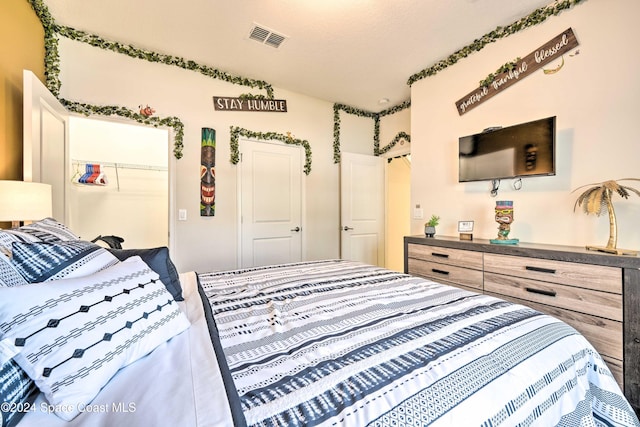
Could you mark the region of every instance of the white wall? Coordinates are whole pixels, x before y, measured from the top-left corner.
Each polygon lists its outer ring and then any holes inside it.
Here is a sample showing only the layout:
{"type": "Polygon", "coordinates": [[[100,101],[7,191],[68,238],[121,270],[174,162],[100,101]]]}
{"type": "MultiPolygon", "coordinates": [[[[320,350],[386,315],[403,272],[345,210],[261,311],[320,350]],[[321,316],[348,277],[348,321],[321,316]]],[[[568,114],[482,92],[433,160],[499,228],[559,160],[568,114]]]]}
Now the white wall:
{"type": "MultiPolygon", "coordinates": [[[[640,158],[638,97],[640,93],[640,80],[637,75],[640,65],[636,43],[640,38],[640,28],[636,21],[640,13],[640,2],[633,0],[592,1],[582,3],[545,22],[492,44],[439,73],[416,82],[412,87],[412,164],[411,204],[422,204],[426,217],[434,213],[442,217],[437,234],[457,236],[457,220],[475,220],[474,237],[493,238],[498,235],[493,210],[497,199],[514,201],[515,217],[510,236],[525,242],[577,245],[606,245],[609,234],[608,216],[596,217],[573,211],[575,199],[579,192],[571,193],[578,186],[607,180],[640,176],[638,162],[640,158]],[[479,132],[490,126],[506,126],[557,115],[557,176],[551,177],[523,178],[520,192],[511,188],[511,180],[503,181],[497,198],[491,198],[489,182],[458,183],[457,147],[458,137],[479,132]],[[569,27],[573,29],[579,44],[579,54],[572,57],[565,55],[565,66],[556,74],[544,74],[541,70],[525,78],[462,116],[458,115],[455,102],[476,87],[481,80],[505,63],[527,55],[569,27]]],[[[634,195],[627,200],[616,197],[614,203],[618,220],[618,248],[640,249],[640,199],[634,195]]],[[[423,221],[412,220],[412,234],[423,234],[423,221]]],[[[626,183],[639,189],[639,183],[631,181],[626,183]]],[[[560,61],[549,64],[548,68],[554,68],[560,61]]]]}
{"type": "Polygon", "coordinates": [[[77,234],[88,241],[99,235],[115,235],[124,238],[123,246],[131,248],[168,246],[168,195],[169,187],[168,178],[169,136],[167,130],[127,123],[91,119],[84,117],[69,117],[69,155],[72,162],[70,174],[72,178],[68,186],[68,201],[69,221],[67,225],[77,234]],[[107,184],[103,186],[78,183],[78,179],[86,170],[86,162],[101,164],[101,171],[106,174],[107,184]],[[116,169],[115,164],[121,165],[116,169]]]}
{"type": "MultiPolygon", "coordinates": [[[[177,209],[187,209],[188,221],[177,221],[175,234],[176,252],[171,254],[180,271],[194,270],[203,271],[237,267],[237,228],[236,167],[230,163],[230,126],[237,126],[254,131],[265,132],[292,133],[295,137],[309,141],[313,154],[312,172],[303,179],[306,186],[306,214],[303,238],[308,259],[337,258],[339,254],[338,165],[333,163],[333,104],[276,88],[275,94],[277,99],[287,99],[288,113],[215,112],[213,106],[212,96],[237,96],[251,91],[247,87],[234,85],[175,67],[147,62],[62,38],[59,45],[61,60],[61,98],[98,105],[120,105],[135,111],[140,104],[152,106],[159,117],[178,116],[185,125],[184,146],[184,158],[175,161],[176,181],[175,197],[177,209]],[[216,213],[214,217],[199,217],[200,183],[200,135],[202,126],[216,129],[216,213]]],[[[372,138],[362,138],[368,146],[372,146],[372,138]]]]}

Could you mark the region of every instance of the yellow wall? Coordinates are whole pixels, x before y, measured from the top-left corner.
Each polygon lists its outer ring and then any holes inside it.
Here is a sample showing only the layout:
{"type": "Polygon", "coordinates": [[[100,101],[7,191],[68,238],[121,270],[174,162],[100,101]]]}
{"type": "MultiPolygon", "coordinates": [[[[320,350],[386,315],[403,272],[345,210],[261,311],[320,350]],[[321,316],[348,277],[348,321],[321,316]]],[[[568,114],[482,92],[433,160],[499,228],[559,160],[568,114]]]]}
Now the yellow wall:
{"type": "Polygon", "coordinates": [[[410,162],[406,157],[392,160],[386,167],[387,190],[386,205],[387,222],[386,227],[386,260],[385,267],[394,271],[404,272],[404,236],[409,235],[411,231],[410,226],[410,217],[411,213],[410,204],[411,166],[410,162]]]}
{"type": "Polygon", "coordinates": [[[28,2],[24,0],[0,0],[0,179],[22,180],[22,141],[23,137],[22,126],[23,121],[22,104],[23,91],[22,76],[23,69],[29,69],[44,82],[44,31],[38,18],[28,2]]]}

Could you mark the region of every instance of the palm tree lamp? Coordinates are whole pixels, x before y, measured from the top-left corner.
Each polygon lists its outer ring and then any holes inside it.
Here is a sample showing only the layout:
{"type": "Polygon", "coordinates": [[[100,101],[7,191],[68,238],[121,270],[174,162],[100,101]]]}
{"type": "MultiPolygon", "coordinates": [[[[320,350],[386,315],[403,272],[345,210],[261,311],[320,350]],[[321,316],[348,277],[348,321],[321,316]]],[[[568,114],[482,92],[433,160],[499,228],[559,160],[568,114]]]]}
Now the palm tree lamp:
{"type": "Polygon", "coordinates": [[[614,207],[613,208],[612,197],[616,193],[626,199],[633,193],[640,196],[640,191],[632,187],[622,185],[617,182],[626,180],[640,181],[638,178],[624,178],[626,179],[610,180],[595,184],[589,184],[576,188],[574,191],[584,187],[589,186],[577,199],[574,205],[574,212],[579,205],[586,214],[594,214],[597,216],[603,215],[605,211],[608,213],[610,225],[610,236],[606,247],[596,246],[585,246],[589,250],[593,250],[620,255],[637,255],[638,251],[617,248],[617,225],[614,207]]]}

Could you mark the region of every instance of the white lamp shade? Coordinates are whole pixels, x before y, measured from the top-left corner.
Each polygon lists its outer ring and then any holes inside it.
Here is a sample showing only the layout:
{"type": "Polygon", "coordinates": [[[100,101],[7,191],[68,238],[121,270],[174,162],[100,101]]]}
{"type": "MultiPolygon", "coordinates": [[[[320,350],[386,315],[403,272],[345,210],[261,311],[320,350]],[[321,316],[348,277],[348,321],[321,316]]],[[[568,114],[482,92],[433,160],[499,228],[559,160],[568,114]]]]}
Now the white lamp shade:
{"type": "Polygon", "coordinates": [[[0,180],[0,221],[33,221],[52,216],[52,192],[51,185],[36,182],[16,181],[0,180]]]}

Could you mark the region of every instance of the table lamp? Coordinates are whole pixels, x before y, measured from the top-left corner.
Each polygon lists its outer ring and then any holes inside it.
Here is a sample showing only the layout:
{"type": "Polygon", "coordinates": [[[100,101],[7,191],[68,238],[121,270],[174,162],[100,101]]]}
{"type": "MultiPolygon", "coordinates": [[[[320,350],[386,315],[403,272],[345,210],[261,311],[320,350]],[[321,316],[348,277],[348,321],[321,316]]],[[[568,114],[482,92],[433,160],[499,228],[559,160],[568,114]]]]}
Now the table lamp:
{"type": "Polygon", "coordinates": [[[20,181],[0,180],[0,222],[7,222],[11,221],[13,229],[19,227],[21,221],[34,221],[43,219],[52,215],[52,192],[51,185],[35,182],[20,181]]]}

